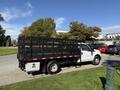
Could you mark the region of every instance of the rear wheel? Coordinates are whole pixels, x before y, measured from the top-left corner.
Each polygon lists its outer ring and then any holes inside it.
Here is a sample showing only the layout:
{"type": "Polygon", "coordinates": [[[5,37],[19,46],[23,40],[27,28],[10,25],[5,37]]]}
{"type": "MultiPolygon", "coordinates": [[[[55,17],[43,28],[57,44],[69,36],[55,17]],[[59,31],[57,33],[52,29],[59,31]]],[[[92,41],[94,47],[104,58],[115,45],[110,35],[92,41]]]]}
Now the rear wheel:
{"type": "Polygon", "coordinates": [[[100,56],[95,56],[93,61],[93,65],[98,65],[99,64],[101,59],[100,56]]]}
{"type": "Polygon", "coordinates": [[[47,70],[48,74],[54,74],[59,72],[60,70],[60,64],[59,66],[58,62],[54,61],[50,61],[47,65],[47,70]]]}

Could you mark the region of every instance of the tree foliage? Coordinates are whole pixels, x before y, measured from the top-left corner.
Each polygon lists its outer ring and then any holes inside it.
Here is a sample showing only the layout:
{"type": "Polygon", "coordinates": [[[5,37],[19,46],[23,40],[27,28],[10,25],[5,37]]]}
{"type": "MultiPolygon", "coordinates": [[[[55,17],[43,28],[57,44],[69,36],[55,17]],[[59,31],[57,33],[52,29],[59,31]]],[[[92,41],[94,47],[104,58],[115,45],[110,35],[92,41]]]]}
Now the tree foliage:
{"type": "Polygon", "coordinates": [[[56,26],[54,20],[50,18],[46,18],[44,19],[40,19],[32,23],[33,24],[29,27],[25,28],[24,29],[21,34],[21,35],[26,36],[40,36],[51,37],[55,37],[56,32],[55,29],[56,26]]]}
{"type": "Polygon", "coordinates": [[[67,33],[62,32],[64,33],[61,32],[56,34],[58,35],[56,36],[57,38],[66,39],[70,39],[70,33],[66,32],[67,33]]]}
{"type": "Polygon", "coordinates": [[[11,45],[13,46],[17,46],[17,42],[14,38],[12,41],[11,39],[11,45]]]}
{"type": "Polygon", "coordinates": [[[5,38],[5,45],[7,46],[11,46],[11,36],[9,35],[8,34],[5,38]]]}
{"type": "Polygon", "coordinates": [[[5,34],[5,30],[3,29],[1,25],[0,26],[0,46],[11,46],[11,36],[9,35],[6,36],[5,34]]]}
{"type": "Polygon", "coordinates": [[[116,38],[116,40],[120,40],[120,36],[116,36],[115,40],[116,38]]]}
{"type": "Polygon", "coordinates": [[[4,19],[2,15],[0,13],[0,21],[4,21],[4,19]]]}
{"type": "Polygon", "coordinates": [[[92,38],[98,37],[98,36],[101,31],[101,29],[100,28],[95,26],[96,27],[89,27],[84,24],[85,23],[72,22],[70,24],[70,32],[68,33],[71,33],[71,37],[74,39],[77,39],[82,41],[89,40],[94,39],[92,38]]]}
{"type": "Polygon", "coordinates": [[[75,22],[74,21],[70,23],[70,31],[67,33],[56,33],[55,26],[56,28],[56,25],[53,19],[49,18],[42,18],[44,19],[40,19],[32,23],[32,25],[28,27],[25,27],[21,34],[20,35],[28,37],[26,36],[41,36],[50,37],[54,37],[68,39],[75,39],[83,41],[87,40],[91,40],[96,37],[98,37],[98,36],[101,31],[102,30],[98,27],[94,26],[94,27],[89,26],[91,27],[89,27],[83,23],[75,22]]]}
{"type": "MultiPolygon", "coordinates": [[[[4,31],[1,25],[0,26],[0,36],[3,36],[5,33],[5,29],[4,31]]],[[[4,21],[4,19],[0,13],[0,21],[4,21]]]]}
{"type": "MultiPolygon", "coordinates": [[[[3,46],[5,42],[4,40],[5,38],[5,34],[4,36],[5,32],[5,29],[4,31],[1,25],[0,26],[0,46],[3,46]]],[[[0,21],[3,21],[4,20],[1,14],[0,15],[0,21]]]]}
{"type": "MultiPolygon", "coordinates": [[[[6,30],[3,29],[1,25],[0,26],[0,46],[10,46],[11,44],[11,39],[10,35],[6,36],[5,35],[6,30]]],[[[4,21],[4,19],[0,13],[0,21],[4,21]]]]}
{"type": "Polygon", "coordinates": [[[0,46],[4,46],[5,44],[5,31],[0,24],[0,46]]]}

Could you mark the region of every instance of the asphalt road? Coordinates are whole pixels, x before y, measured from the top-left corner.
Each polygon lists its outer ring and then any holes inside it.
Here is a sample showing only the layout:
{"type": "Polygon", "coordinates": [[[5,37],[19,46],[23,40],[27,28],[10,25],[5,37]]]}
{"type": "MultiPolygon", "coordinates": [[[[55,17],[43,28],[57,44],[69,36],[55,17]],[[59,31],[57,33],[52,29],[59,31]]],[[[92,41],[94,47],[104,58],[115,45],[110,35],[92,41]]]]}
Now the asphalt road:
{"type": "MultiPolygon", "coordinates": [[[[18,62],[16,56],[16,54],[12,55],[2,56],[0,56],[0,86],[14,83],[26,80],[35,79],[33,78],[38,78],[46,76],[50,76],[48,75],[41,74],[37,75],[34,76],[30,75],[29,75],[26,73],[22,71],[18,68],[18,62]]],[[[63,70],[59,73],[64,73],[72,71],[81,70],[91,68],[100,67],[102,62],[105,60],[120,60],[120,56],[115,56],[117,55],[113,56],[103,54],[102,56],[102,60],[100,64],[100,65],[95,66],[90,64],[88,65],[82,65],[82,66],[77,68],[73,67],[69,67],[63,68],[63,70]]]]}

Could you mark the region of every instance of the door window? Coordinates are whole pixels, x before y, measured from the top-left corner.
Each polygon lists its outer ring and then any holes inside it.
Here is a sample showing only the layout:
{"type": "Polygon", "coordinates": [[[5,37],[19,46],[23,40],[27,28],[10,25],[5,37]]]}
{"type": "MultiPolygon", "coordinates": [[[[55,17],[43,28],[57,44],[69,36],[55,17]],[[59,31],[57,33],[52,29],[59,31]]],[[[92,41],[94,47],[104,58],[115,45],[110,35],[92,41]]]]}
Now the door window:
{"type": "Polygon", "coordinates": [[[83,51],[91,51],[91,49],[86,45],[82,44],[80,45],[83,51]]]}

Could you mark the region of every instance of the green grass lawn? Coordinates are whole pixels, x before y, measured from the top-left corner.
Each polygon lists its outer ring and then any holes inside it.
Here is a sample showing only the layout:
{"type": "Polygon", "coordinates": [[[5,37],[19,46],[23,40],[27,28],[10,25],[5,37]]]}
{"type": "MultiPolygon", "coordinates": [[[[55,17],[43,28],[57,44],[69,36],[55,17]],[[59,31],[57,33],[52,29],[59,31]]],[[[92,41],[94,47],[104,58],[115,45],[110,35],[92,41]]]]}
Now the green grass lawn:
{"type": "MultiPolygon", "coordinates": [[[[51,76],[41,78],[37,79],[30,80],[17,83],[5,86],[0,87],[0,90],[103,90],[103,84],[101,83],[105,83],[105,79],[104,81],[105,76],[106,72],[105,74],[105,69],[103,68],[93,68],[95,69],[90,69],[77,71],[61,74],[59,74],[51,76]]],[[[120,76],[117,76],[117,79],[114,79],[117,81],[115,81],[117,86],[119,86],[117,90],[120,90],[120,76]]]]}
{"type": "Polygon", "coordinates": [[[0,47],[0,56],[4,55],[15,54],[17,53],[17,48],[12,48],[4,47],[0,47]]]}

